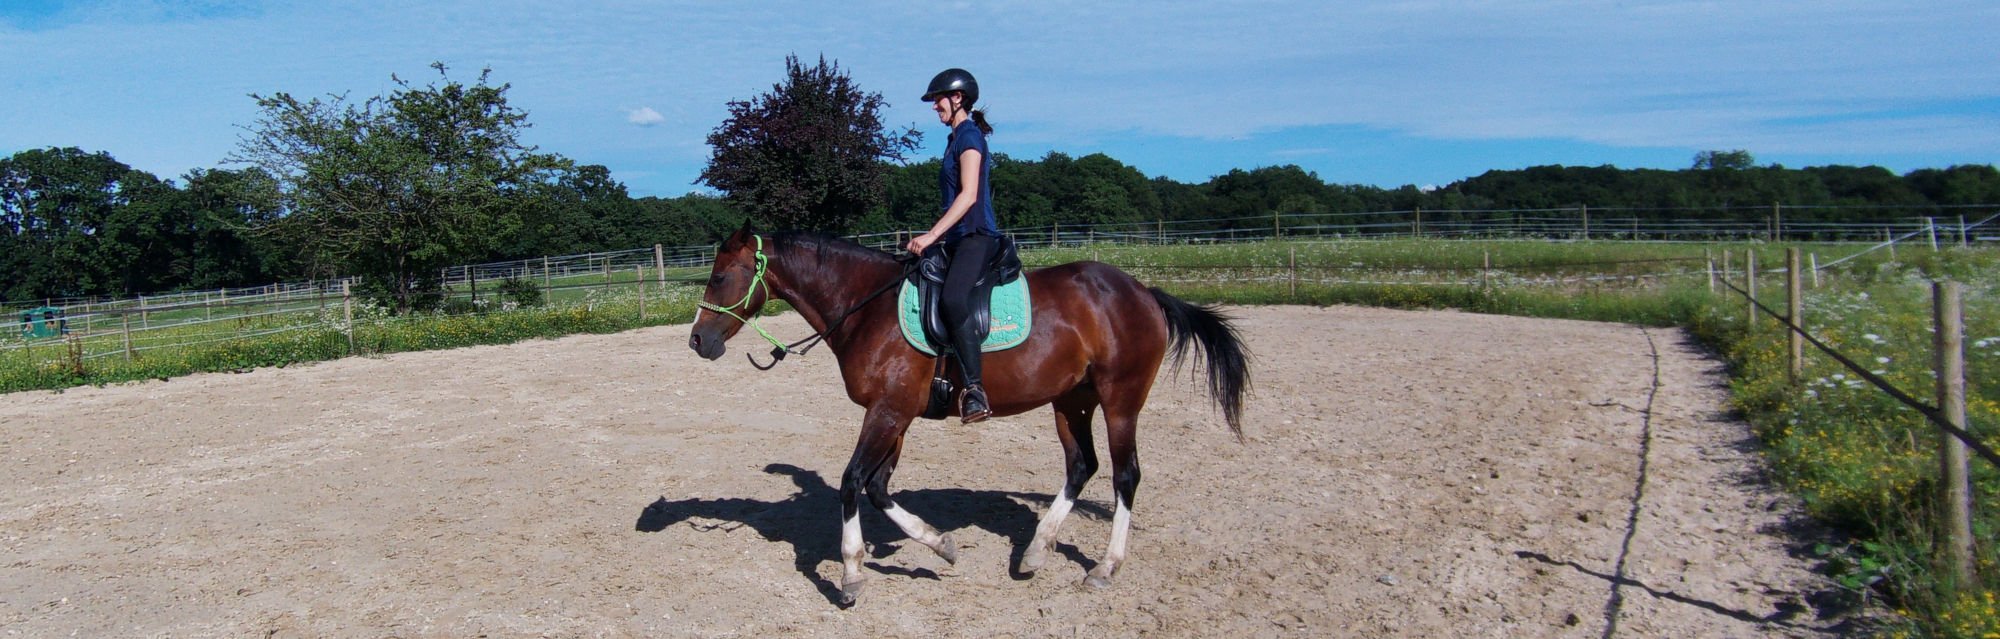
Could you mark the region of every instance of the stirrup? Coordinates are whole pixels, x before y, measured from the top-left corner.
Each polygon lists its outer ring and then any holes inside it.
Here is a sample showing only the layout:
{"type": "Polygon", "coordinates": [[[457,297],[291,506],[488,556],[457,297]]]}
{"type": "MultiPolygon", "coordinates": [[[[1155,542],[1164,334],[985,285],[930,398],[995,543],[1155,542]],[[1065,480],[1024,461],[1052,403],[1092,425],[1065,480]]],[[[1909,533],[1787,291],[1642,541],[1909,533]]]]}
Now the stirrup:
{"type": "Polygon", "coordinates": [[[986,420],[992,415],[990,405],[981,385],[977,384],[968,384],[962,393],[960,401],[961,423],[974,423],[986,420]]]}

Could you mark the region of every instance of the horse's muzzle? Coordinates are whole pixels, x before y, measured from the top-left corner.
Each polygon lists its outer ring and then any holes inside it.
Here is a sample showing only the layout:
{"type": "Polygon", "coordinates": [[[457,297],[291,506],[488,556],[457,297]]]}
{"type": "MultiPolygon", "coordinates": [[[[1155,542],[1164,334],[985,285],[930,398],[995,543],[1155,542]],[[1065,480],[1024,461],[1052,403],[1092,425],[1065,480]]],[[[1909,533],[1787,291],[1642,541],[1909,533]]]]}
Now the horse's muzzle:
{"type": "Polygon", "coordinates": [[[724,342],[718,335],[705,341],[700,333],[691,334],[688,343],[689,347],[705,359],[712,361],[719,359],[727,351],[724,342]]]}

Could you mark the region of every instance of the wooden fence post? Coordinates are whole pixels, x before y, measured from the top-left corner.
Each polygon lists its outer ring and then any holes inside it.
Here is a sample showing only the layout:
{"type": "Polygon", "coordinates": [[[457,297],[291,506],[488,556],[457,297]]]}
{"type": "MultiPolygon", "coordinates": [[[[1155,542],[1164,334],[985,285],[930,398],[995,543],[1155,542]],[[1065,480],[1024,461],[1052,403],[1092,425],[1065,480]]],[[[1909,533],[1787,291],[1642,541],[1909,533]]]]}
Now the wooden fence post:
{"type": "Polygon", "coordinates": [[[1935,252],[1939,248],[1936,231],[1935,217],[1926,217],[1926,229],[1929,239],[1931,249],[1935,252]]]}
{"type": "Polygon", "coordinates": [[[1280,223],[1280,219],[1278,210],[1274,208],[1273,213],[1273,238],[1282,238],[1282,233],[1280,223]]]}
{"type": "Polygon", "coordinates": [[[654,263],[656,270],[656,278],[661,292],[664,293],[666,289],[665,271],[662,244],[654,244],[654,263]]]}
{"type": "Polygon", "coordinates": [[[1959,225],[1959,244],[1960,248],[1964,248],[1968,247],[1968,240],[1967,236],[1968,228],[1963,214],[1958,215],[1959,225]]]}
{"type": "Polygon", "coordinates": [[[544,286],[543,285],[544,290],[551,288],[551,282],[550,267],[548,257],[546,256],[542,258],[544,286]]]}
{"type": "Polygon", "coordinates": [[[1490,272],[1491,268],[1490,251],[1483,251],[1481,277],[1482,289],[1491,289],[1490,280],[1490,272]]]}
{"type": "Polygon", "coordinates": [[[1806,374],[1806,335],[1800,332],[1806,325],[1806,321],[1800,319],[1800,312],[1806,308],[1804,290],[1800,290],[1800,282],[1805,282],[1798,274],[1798,247],[1784,249],[1784,289],[1786,293],[1784,297],[1784,322],[1789,328],[1785,335],[1792,344],[1792,364],[1788,370],[1792,375],[1792,385],[1798,385],[1798,381],[1806,374]]]}
{"type": "Polygon", "coordinates": [[[1730,271],[1733,266],[1733,256],[1731,250],[1724,249],[1722,253],[1721,276],[1726,280],[1730,271]]]}
{"type": "Polygon", "coordinates": [[[1582,235],[1583,239],[1588,240],[1590,236],[1590,219],[1587,205],[1581,206],[1582,222],[1582,235]]]}
{"type": "Polygon", "coordinates": [[[129,314],[121,315],[124,352],[125,361],[129,363],[134,359],[134,353],[132,343],[129,314]]]}
{"type": "Polygon", "coordinates": [[[1809,255],[1810,266],[1808,271],[1811,275],[1812,288],[1816,289],[1821,287],[1819,269],[1816,252],[1809,255]]]}
{"type": "Polygon", "coordinates": [[[1711,294],[1715,292],[1715,261],[1711,249],[1704,248],[1704,257],[1707,273],[1707,283],[1708,289],[1711,294]]]}
{"type": "Polygon", "coordinates": [[[351,292],[351,281],[342,281],[343,311],[345,326],[345,333],[348,349],[348,355],[353,355],[355,351],[354,331],[351,292]]]}
{"type": "Polygon", "coordinates": [[[1756,251],[1752,250],[1746,250],[1746,284],[1745,288],[1747,301],[1746,330],[1754,330],[1757,322],[1756,291],[1757,271],[1756,251]]]}
{"type": "Polygon", "coordinates": [[[1413,237],[1421,237],[1423,233],[1422,216],[1422,212],[1421,207],[1413,207],[1413,212],[1412,231],[1413,237]]]}
{"type": "Polygon", "coordinates": [[[647,318],[645,280],[643,273],[643,265],[635,265],[635,286],[638,292],[639,319],[643,325],[647,318]]]}
{"type": "MultiPolygon", "coordinates": [[[[1940,494],[1944,525],[1940,535],[1942,569],[1949,577],[1946,581],[1948,593],[1974,582],[1974,562],[1971,522],[1972,494],[1970,487],[1967,451],[1965,443],[1948,433],[1940,436],[1939,460],[1942,482],[1940,494]]],[[[1962,307],[1960,285],[1953,281],[1933,282],[1934,305],[1936,385],[1938,407],[1946,421],[1963,430],[1966,424],[1962,307]]]]}
{"type": "Polygon", "coordinates": [[[1295,303],[1297,299],[1296,294],[1297,275],[1296,254],[1296,247],[1290,247],[1289,252],[1288,266],[1289,274],[1289,292],[1290,300],[1295,303]]]}

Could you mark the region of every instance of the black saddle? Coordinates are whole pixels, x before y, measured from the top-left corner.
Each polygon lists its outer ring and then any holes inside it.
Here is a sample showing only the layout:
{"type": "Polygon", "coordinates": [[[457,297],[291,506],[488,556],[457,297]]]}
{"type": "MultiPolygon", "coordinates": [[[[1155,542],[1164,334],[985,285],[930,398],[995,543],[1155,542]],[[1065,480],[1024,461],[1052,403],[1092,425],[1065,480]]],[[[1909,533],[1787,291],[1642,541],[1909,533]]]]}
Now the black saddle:
{"type": "MultiPolygon", "coordinates": [[[[925,337],[940,355],[935,361],[930,397],[922,418],[941,419],[948,413],[955,390],[951,377],[947,372],[947,362],[957,355],[952,351],[950,333],[941,316],[941,299],[943,284],[949,263],[949,255],[942,246],[933,246],[925,251],[916,268],[911,270],[907,280],[917,288],[925,337]]],[[[1023,269],[1014,242],[1010,237],[1002,236],[998,241],[994,255],[975,282],[970,301],[980,340],[984,341],[990,326],[990,305],[992,289],[1020,278],[1023,269]]]]}
{"type": "MultiPolygon", "coordinates": [[[[946,272],[950,262],[948,253],[942,246],[933,246],[920,258],[918,268],[909,277],[910,282],[917,286],[925,335],[937,352],[943,353],[950,348],[950,331],[942,318],[940,301],[946,272]]],[[[1023,268],[1018,255],[1015,243],[1010,237],[1002,236],[997,242],[993,257],[984,268],[971,293],[970,305],[980,339],[984,339],[990,323],[990,308],[991,292],[995,287],[1013,282],[1021,275],[1023,268]]]]}

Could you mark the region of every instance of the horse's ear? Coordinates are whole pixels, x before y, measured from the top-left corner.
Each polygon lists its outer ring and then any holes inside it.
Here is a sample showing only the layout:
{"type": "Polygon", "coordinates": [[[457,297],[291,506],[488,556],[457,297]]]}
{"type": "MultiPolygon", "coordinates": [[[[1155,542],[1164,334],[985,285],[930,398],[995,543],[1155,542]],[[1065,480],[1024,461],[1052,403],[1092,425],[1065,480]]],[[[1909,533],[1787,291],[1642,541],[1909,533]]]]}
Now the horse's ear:
{"type": "Polygon", "coordinates": [[[722,246],[726,250],[741,246],[751,242],[754,232],[750,222],[746,220],[741,228],[725,239],[722,246]]]}

